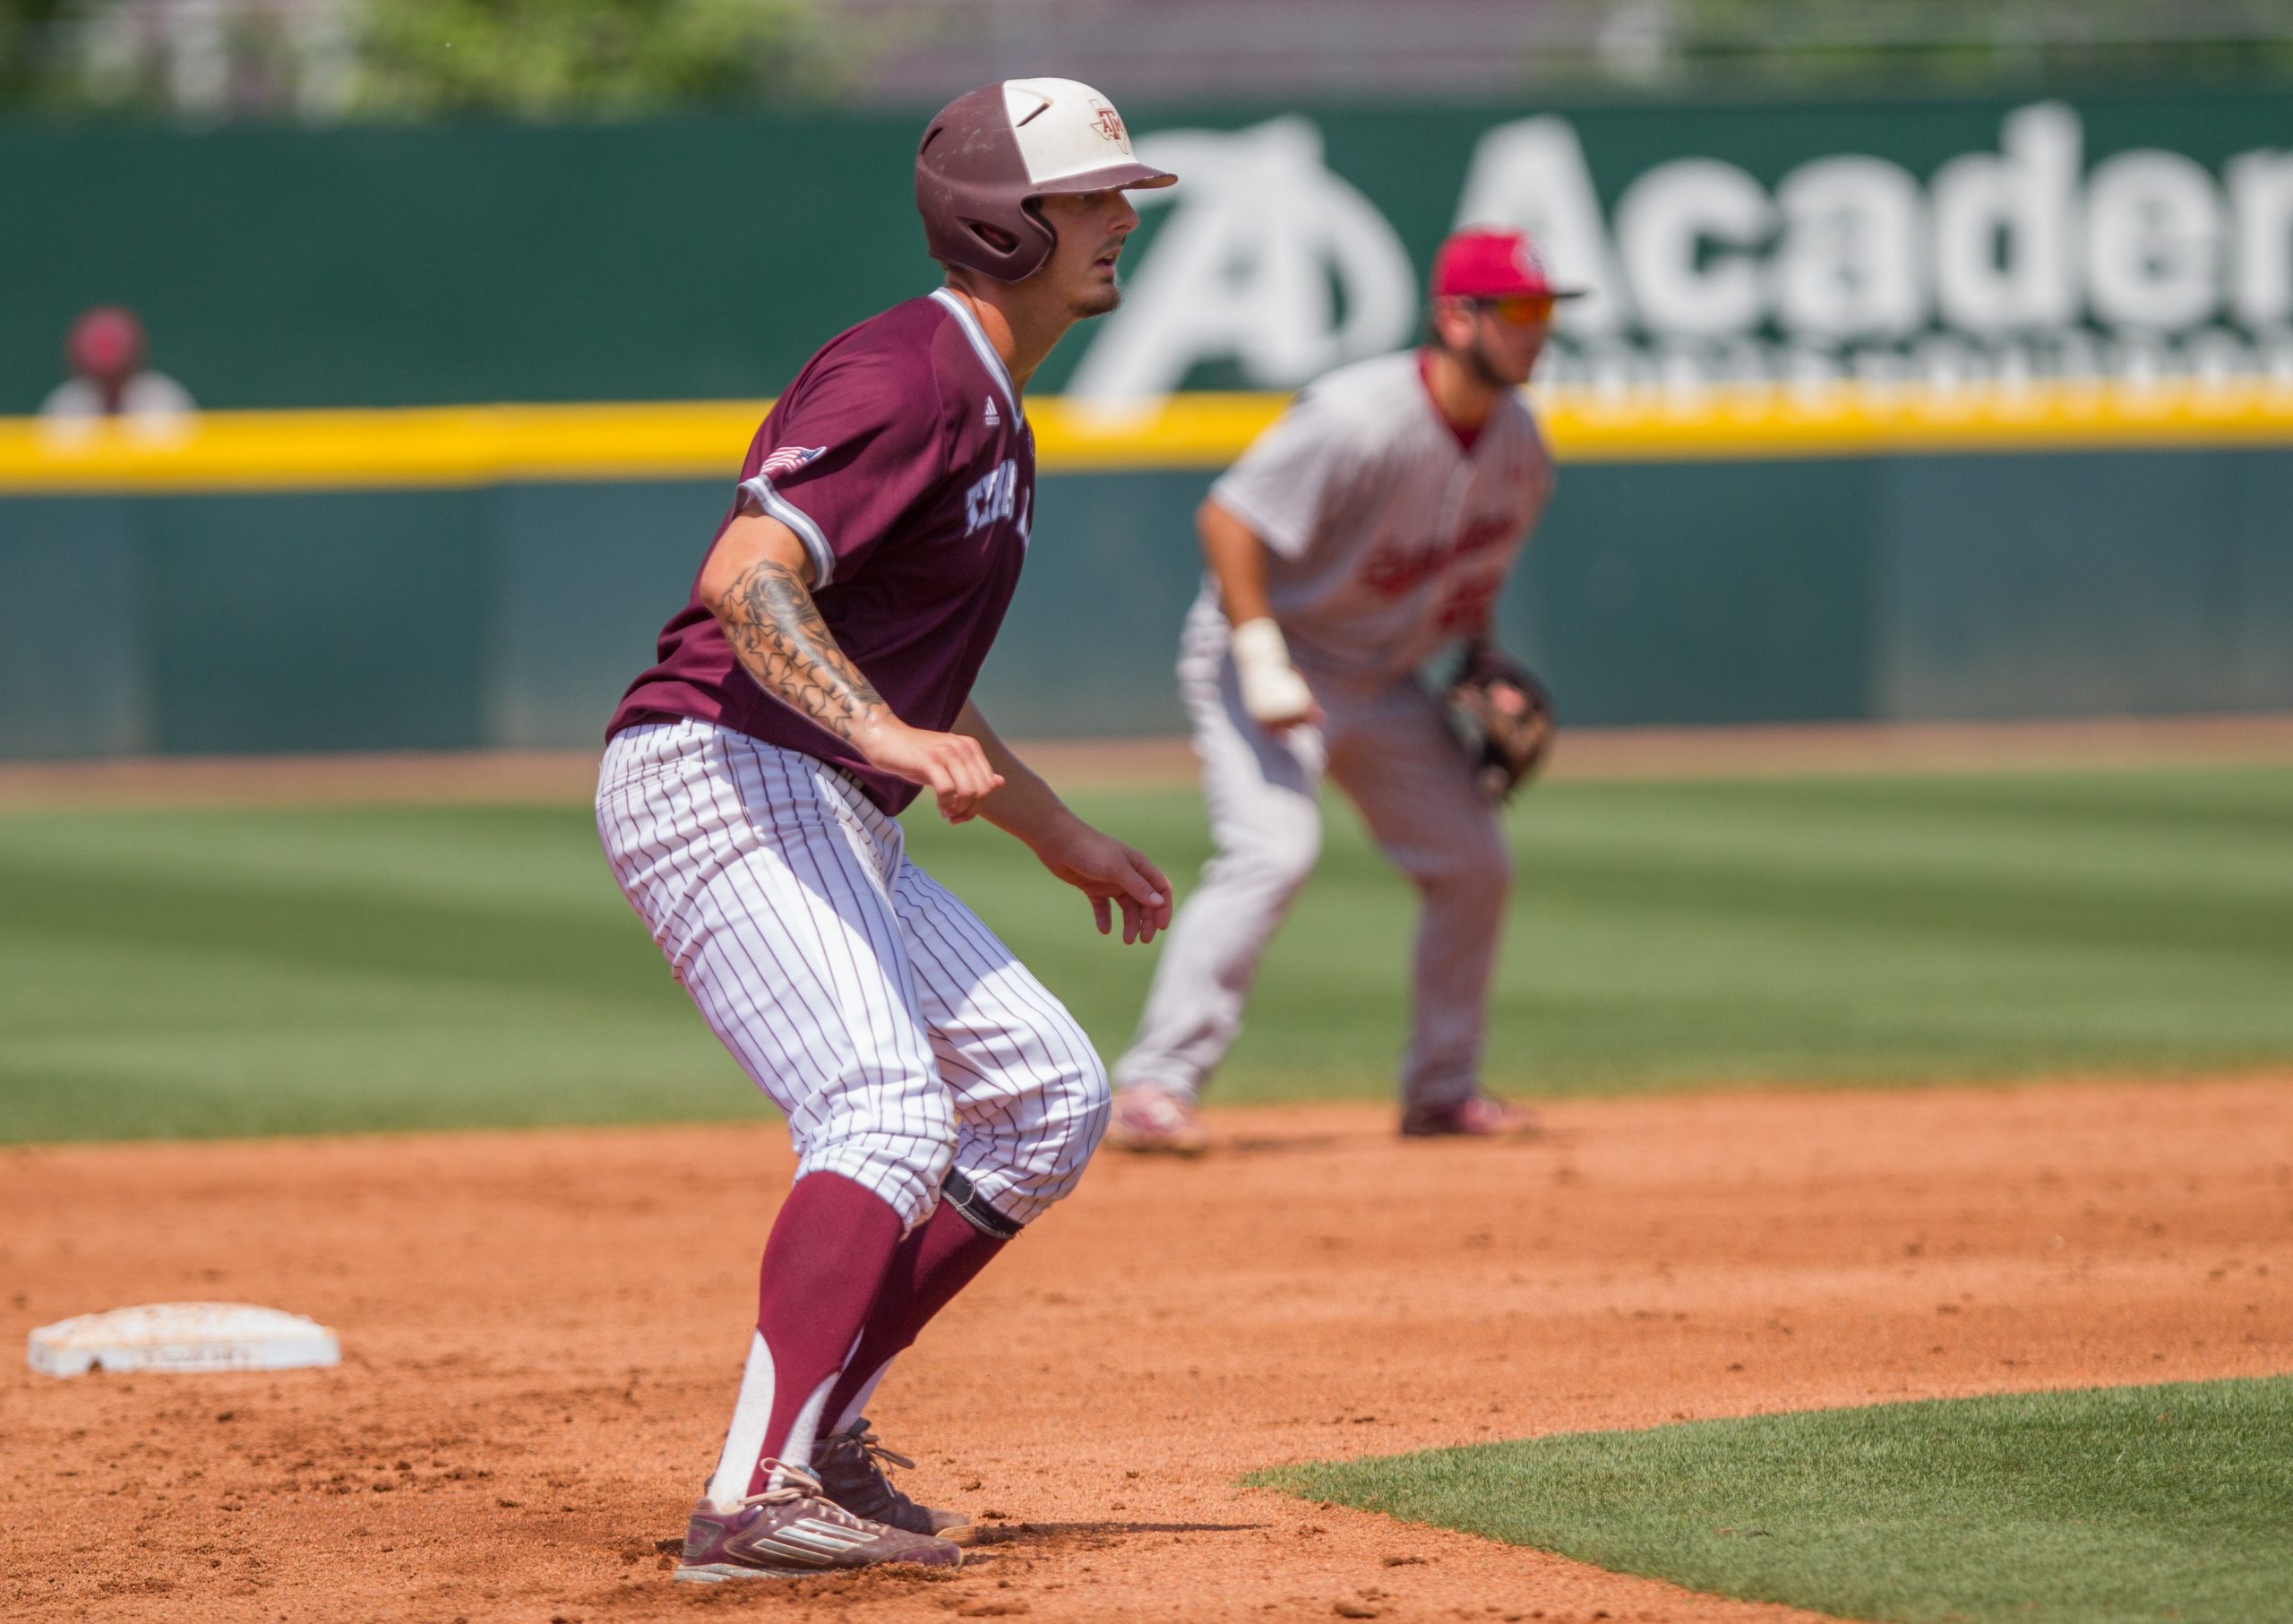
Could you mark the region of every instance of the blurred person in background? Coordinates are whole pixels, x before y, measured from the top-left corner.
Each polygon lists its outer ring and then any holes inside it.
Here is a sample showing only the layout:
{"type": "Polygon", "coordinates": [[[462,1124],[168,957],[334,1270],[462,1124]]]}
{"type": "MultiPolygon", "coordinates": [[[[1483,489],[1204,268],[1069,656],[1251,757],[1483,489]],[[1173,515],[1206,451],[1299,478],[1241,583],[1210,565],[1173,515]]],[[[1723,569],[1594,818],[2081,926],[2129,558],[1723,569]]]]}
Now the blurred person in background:
{"type": "Polygon", "coordinates": [[[1345,365],[1310,386],[1214,485],[1196,520],[1208,569],[1182,635],[1179,669],[1217,851],[1173,923],[1132,1046],[1118,1063],[1110,1144],[1135,1151],[1195,1153],[1207,1145],[1197,1099],[1237,1034],[1261,957],[1319,855],[1321,781],[1334,778],[1423,900],[1414,961],[1413,1029],[1400,1078],[1403,1135],[1490,1137],[1533,1130],[1532,1113],[1484,1094],[1480,1075],[1489,988],[1506,911],[1511,863],[1498,811],[1420,668],[1445,649],[1464,646],[1464,673],[1534,688],[1490,643],[1492,611],[1553,485],[1552,460],[1520,391],[1545,346],[1555,301],[1582,291],[1552,287],[1533,244],[1517,230],[1458,231],[1443,245],[1433,267],[1428,339],[1421,348],[1345,365]]]}
{"type": "Polygon", "coordinates": [[[72,376],[45,398],[39,411],[48,439],[67,442],[90,438],[106,420],[116,420],[139,438],[168,440],[185,432],[198,408],[187,391],[175,380],[144,366],[148,344],[142,322],[124,306],[103,305],[83,312],[68,329],[64,357],[72,376]]]}

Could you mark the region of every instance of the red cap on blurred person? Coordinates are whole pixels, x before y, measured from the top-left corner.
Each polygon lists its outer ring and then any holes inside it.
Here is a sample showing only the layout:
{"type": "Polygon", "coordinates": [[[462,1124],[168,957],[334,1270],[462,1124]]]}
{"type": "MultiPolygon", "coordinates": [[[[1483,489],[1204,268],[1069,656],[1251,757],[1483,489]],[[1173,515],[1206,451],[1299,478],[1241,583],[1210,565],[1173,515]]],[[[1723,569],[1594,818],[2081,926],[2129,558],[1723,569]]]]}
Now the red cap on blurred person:
{"type": "Polygon", "coordinates": [[[1567,298],[1580,296],[1586,289],[1552,286],[1537,246],[1524,232],[1503,228],[1474,227],[1454,233],[1442,244],[1433,264],[1430,291],[1435,297],[1498,298],[1522,296],[1567,298]]]}
{"type": "Polygon", "coordinates": [[[140,370],[146,343],[141,322],[132,312],[122,306],[107,305],[88,309],[73,322],[65,341],[65,361],[70,370],[84,377],[107,381],[123,381],[140,370]]]}

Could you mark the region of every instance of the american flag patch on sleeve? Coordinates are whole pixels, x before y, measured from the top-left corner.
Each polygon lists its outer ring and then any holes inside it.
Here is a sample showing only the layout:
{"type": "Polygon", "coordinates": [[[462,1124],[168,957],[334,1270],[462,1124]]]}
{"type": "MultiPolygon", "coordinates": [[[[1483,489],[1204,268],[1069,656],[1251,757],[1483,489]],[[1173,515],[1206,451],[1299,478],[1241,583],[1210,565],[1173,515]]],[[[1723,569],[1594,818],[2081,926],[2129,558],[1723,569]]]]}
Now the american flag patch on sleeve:
{"type": "Polygon", "coordinates": [[[760,476],[769,478],[785,477],[823,455],[827,450],[826,446],[814,447],[787,446],[777,449],[762,461],[758,471],[760,476]]]}

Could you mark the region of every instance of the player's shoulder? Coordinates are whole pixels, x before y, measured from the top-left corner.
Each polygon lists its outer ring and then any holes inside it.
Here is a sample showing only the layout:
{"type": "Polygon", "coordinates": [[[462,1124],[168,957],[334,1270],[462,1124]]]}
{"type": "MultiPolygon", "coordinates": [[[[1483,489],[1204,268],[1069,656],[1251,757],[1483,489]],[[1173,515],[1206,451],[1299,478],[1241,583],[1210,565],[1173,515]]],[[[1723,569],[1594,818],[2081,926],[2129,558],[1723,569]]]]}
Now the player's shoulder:
{"type": "Polygon", "coordinates": [[[1299,392],[1289,412],[1295,426],[1367,452],[1389,439],[1396,425],[1407,419],[1421,387],[1416,376],[1413,352],[1403,352],[1352,362],[1323,374],[1299,392]]]}
{"type": "Polygon", "coordinates": [[[1412,408],[1419,385],[1415,351],[1406,350],[1356,360],[1325,374],[1301,392],[1301,400],[1309,401],[1335,415],[1376,418],[1394,416],[1412,408]]]}
{"type": "MultiPolygon", "coordinates": [[[[907,300],[842,331],[818,350],[788,389],[789,404],[809,411],[833,410],[837,415],[888,423],[905,419],[919,429],[942,415],[942,400],[948,393],[959,353],[950,346],[951,314],[939,301],[928,296],[907,300]]],[[[958,334],[953,340],[968,355],[969,348],[958,334]]]]}
{"type": "Polygon", "coordinates": [[[932,299],[917,298],[904,301],[838,333],[819,349],[800,375],[800,382],[857,374],[921,373],[935,366],[935,340],[946,314],[932,299]]]}
{"type": "Polygon", "coordinates": [[[1006,411],[1018,410],[1017,394],[1004,365],[969,305],[949,290],[944,288],[901,303],[846,331],[818,352],[799,380],[799,386],[848,393],[856,390],[872,392],[886,411],[927,416],[943,410],[954,420],[975,395],[1001,396],[1006,411]]]}

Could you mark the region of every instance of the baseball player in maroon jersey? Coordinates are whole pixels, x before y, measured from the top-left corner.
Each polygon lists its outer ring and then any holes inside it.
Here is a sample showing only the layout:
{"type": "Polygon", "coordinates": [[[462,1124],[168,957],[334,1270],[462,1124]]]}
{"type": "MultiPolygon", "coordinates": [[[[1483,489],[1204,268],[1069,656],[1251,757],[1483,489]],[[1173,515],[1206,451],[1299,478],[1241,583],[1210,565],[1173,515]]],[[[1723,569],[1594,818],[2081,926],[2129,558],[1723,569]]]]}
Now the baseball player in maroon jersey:
{"type": "Polygon", "coordinates": [[[1519,232],[1474,228],[1449,237],[1435,261],[1428,345],[1341,367],[1308,389],[1214,485],[1197,519],[1208,571],[1188,621],[1178,664],[1218,851],[1171,930],[1133,1045],[1117,1063],[1112,1142],[1131,1149],[1196,1152],[1207,1142],[1196,1108],[1199,1091],[1238,1031],[1259,958],[1319,853],[1321,780],[1334,778],[1424,899],[1414,959],[1413,1032],[1402,1070],[1402,1132],[1413,1136],[1507,1134],[1533,1125],[1528,1112],[1486,1096],[1479,1082],[1488,993],[1511,873],[1501,823],[1419,669],[1442,649],[1464,643],[1480,666],[1515,673],[1488,646],[1490,618],[1508,571],[1550,494],[1553,467],[1533,414],[1518,393],[1540,356],[1558,296],[1532,244],[1519,232]]]}
{"type": "Polygon", "coordinates": [[[1087,896],[1103,934],[1119,914],[1125,942],[1150,941],[1171,915],[1169,881],[1142,854],[1083,823],[997,736],[968,699],[1028,551],[1035,468],[1020,391],[1066,329],[1117,305],[1116,261],[1138,218],[1124,191],[1174,179],[1137,161],[1116,109],[1085,84],[1038,78],[1009,81],[958,98],[930,123],[915,163],[916,202],[947,284],[836,337],[810,361],[763,421],[692,591],[612,720],[597,800],[601,838],[620,883],[711,1028],[786,1116],[799,1166],[763,1251],[757,1324],[723,1452],[691,1517],[679,1578],[709,1582],[903,1562],[955,1566],[965,1517],[918,1506],[891,1487],[863,1411],[893,1357],[1024,1226],[1073,1187],[1104,1130],[1109,1096],[1102,1062],[1070,1015],[962,903],[906,857],[897,813],[925,787],[951,822],[982,817],[1027,844],[1052,873],[1087,896]]]}

